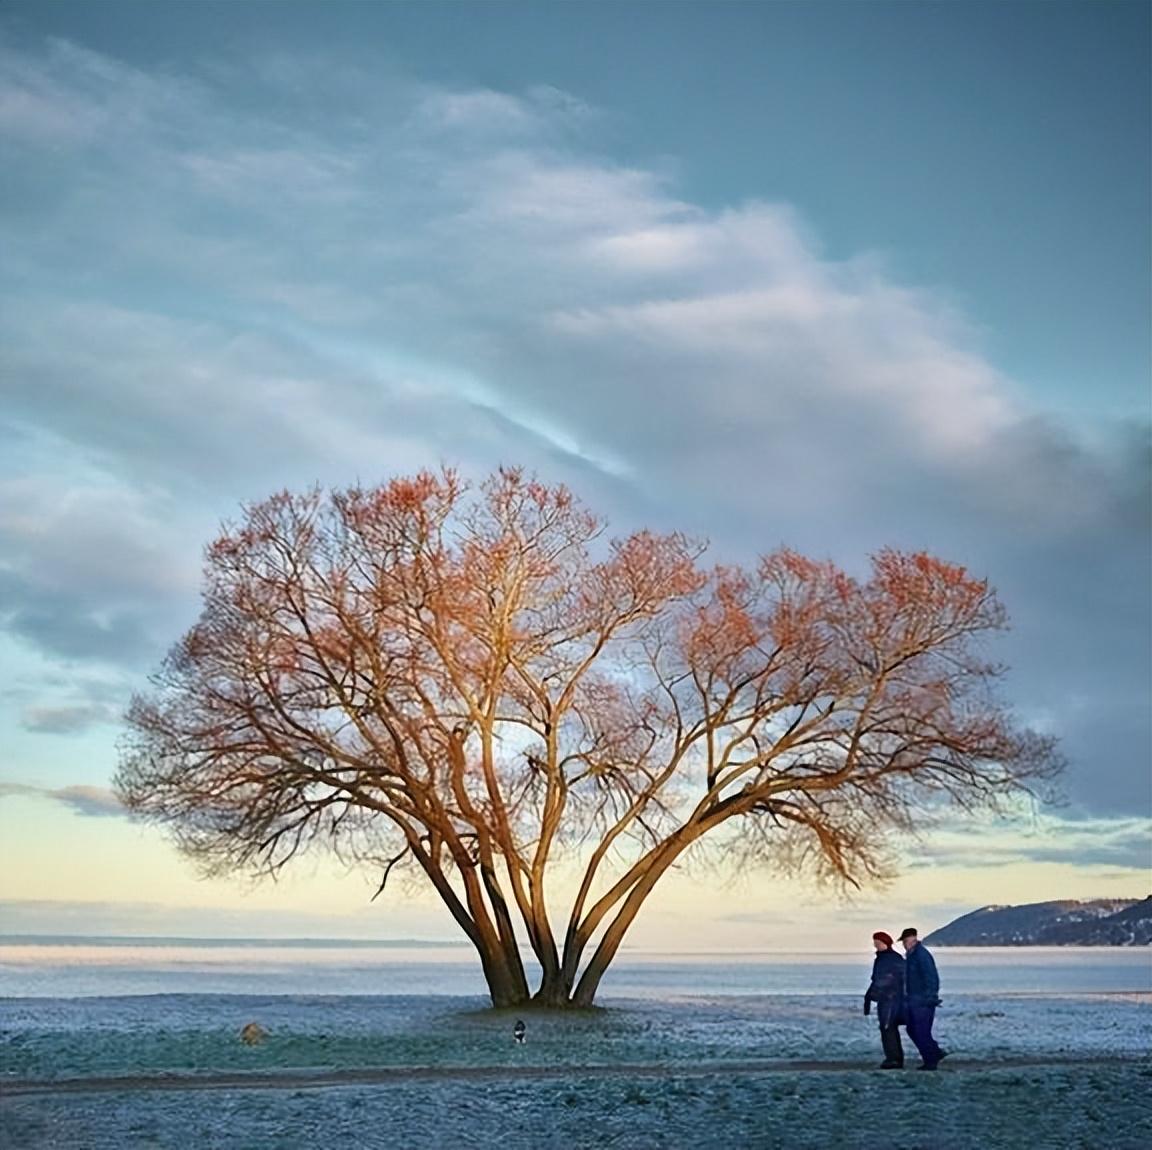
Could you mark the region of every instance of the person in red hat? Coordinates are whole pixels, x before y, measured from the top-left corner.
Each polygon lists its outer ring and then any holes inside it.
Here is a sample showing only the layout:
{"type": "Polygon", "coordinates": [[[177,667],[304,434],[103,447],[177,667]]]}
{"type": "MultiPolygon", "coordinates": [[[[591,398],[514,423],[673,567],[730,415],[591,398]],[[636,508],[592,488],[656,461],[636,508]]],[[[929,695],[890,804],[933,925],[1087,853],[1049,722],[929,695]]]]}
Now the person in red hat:
{"type": "Polygon", "coordinates": [[[872,935],[875,952],[871,982],[864,996],[864,1015],[870,1016],[872,1002],[876,1003],[884,1059],[881,1069],[903,1068],[904,1054],[899,1028],[904,1021],[904,1009],[905,959],[894,950],[892,937],[884,931],[877,931],[872,935]]]}

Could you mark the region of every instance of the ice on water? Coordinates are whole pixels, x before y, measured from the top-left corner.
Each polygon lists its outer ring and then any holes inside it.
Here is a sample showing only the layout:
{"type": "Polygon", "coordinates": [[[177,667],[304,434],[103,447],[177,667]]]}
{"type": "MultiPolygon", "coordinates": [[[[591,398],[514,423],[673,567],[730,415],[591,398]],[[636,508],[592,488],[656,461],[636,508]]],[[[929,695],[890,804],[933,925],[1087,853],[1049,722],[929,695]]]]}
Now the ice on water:
{"type": "Polygon", "coordinates": [[[955,1055],[936,1076],[838,1070],[763,1073],[749,1065],[777,1058],[874,1067],[880,1055],[876,1024],[859,1009],[870,963],[866,956],[743,956],[737,961],[632,957],[609,976],[600,1011],[529,1015],[531,1042],[514,1042],[512,1014],[487,1010],[482,985],[467,961],[394,956],[236,953],[76,955],[13,956],[0,949],[0,1081],[108,1076],[337,1073],[349,1069],[419,1067],[444,1072],[420,1080],[324,1089],[146,1091],[13,1096],[0,1102],[0,1145],[98,1148],[102,1146],[501,1146],[502,1150],[565,1146],[866,1146],[880,1121],[885,1138],[960,1150],[1001,1146],[1132,1146],[1152,1144],[1151,953],[938,955],[945,989],[936,1035],[955,1055]],[[245,1045],[239,1034],[252,1021],[266,1033],[260,1045],[245,1045]],[[479,1086],[459,1071],[485,1067],[500,1072],[479,1086]]]}

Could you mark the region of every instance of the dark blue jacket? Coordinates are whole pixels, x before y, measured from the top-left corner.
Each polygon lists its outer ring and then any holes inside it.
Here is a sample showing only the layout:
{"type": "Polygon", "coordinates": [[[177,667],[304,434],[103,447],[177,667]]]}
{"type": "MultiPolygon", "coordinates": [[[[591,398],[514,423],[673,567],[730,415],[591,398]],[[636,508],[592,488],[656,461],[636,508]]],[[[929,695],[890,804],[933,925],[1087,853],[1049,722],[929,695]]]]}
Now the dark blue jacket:
{"type": "Polygon", "coordinates": [[[917,1006],[938,1005],[940,984],[936,965],[930,952],[923,943],[919,943],[907,953],[905,965],[906,981],[906,994],[909,1003],[917,1006]]]}
{"type": "Polygon", "coordinates": [[[865,995],[865,1014],[869,1013],[871,1002],[877,1003],[877,1016],[880,1027],[885,1029],[903,1022],[905,985],[905,960],[890,947],[877,952],[874,962],[871,983],[865,995]]]}

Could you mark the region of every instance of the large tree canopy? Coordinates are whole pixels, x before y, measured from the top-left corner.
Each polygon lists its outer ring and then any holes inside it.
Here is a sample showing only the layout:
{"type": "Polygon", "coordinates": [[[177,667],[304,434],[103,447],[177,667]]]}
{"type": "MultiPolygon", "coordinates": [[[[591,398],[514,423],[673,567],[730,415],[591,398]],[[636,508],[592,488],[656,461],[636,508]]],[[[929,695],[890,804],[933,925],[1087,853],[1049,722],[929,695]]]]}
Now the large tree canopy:
{"type": "Polygon", "coordinates": [[[567,492],[503,469],[475,488],[448,471],[328,494],[280,494],[247,510],[208,550],[202,615],[134,706],[116,787],[130,810],[170,828],[178,844],[207,869],[276,872],[306,847],[322,846],[387,873],[408,866],[429,881],[478,952],[495,1005],[513,1005],[532,997],[517,937],[529,944],[543,972],[535,997],[549,1005],[588,1005],[639,908],[668,869],[701,839],[722,846],[733,867],[755,860],[853,883],[877,878],[886,867],[885,835],[948,803],[994,804],[1051,775],[1059,766],[1051,740],[1018,727],[993,691],[998,671],[979,650],[981,639],[1004,626],[1004,612],[986,583],[929,555],[882,551],[865,581],[783,549],[750,568],[702,565],[703,547],[682,536],[642,531],[617,541],[567,492]],[[560,863],[578,876],[561,916],[548,885],[560,863]]]}

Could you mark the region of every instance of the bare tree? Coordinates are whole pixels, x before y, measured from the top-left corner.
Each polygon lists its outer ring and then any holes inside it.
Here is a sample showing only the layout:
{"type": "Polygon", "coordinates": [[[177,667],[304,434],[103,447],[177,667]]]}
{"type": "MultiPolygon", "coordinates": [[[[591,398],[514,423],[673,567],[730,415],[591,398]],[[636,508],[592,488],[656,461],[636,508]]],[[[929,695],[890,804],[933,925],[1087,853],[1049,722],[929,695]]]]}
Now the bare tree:
{"type": "Polygon", "coordinates": [[[246,868],[273,875],[307,847],[320,846],[381,870],[381,890],[394,868],[410,867],[429,881],[479,954],[494,1004],[589,1005],[636,914],[663,875],[700,839],[720,845],[733,866],[756,860],[852,884],[883,876],[885,836],[948,804],[996,804],[1058,770],[1052,740],[1018,728],[991,690],[999,671],[979,654],[980,639],[1004,626],[1004,612],[986,583],[928,555],[881,551],[866,582],[786,550],[765,556],[754,569],[701,566],[702,547],[681,536],[640,532],[618,542],[568,493],[503,469],[474,489],[449,471],[334,493],[281,494],[251,508],[207,550],[203,613],[134,706],[116,788],[131,811],[170,828],[178,845],[210,872],[246,868]],[[549,914],[549,882],[561,862],[579,877],[566,918],[549,914]],[[543,974],[533,997],[517,938],[530,945],[543,974]]]}

